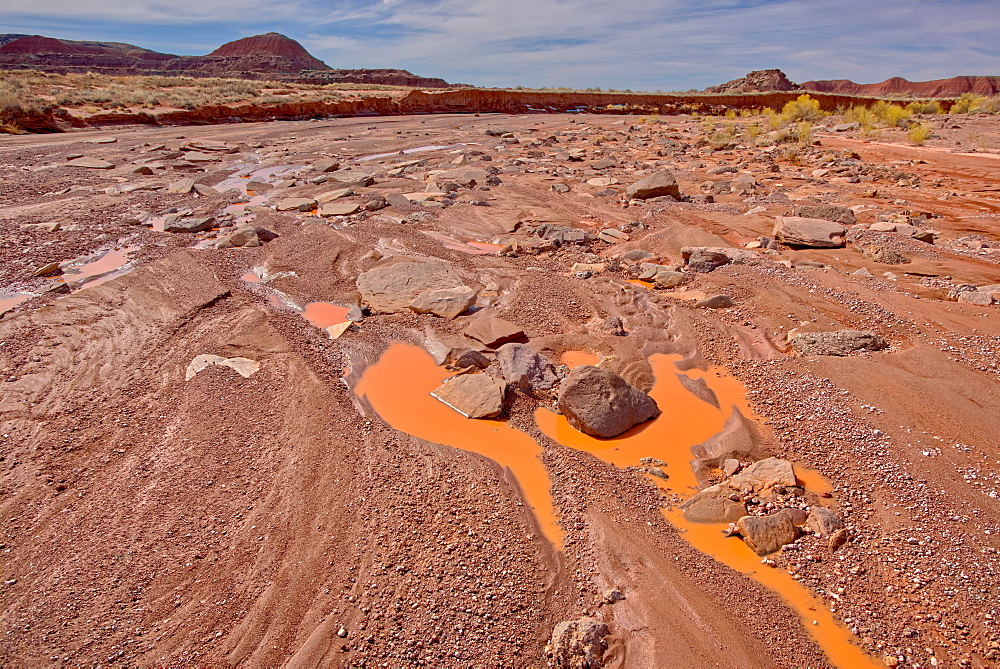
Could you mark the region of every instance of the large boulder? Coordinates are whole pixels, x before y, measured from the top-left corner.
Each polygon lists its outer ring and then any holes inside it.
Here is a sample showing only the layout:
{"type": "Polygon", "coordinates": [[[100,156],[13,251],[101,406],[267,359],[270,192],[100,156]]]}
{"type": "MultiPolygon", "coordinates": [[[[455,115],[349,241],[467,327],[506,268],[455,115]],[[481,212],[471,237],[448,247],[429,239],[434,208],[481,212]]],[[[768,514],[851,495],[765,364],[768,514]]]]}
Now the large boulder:
{"type": "Polygon", "coordinates": [[[448,319],[453,319],[464,312],[475,303],[477,295],[473,289],[465,285],[459,287],[424,291],[417,295],[409,305],[411,310],[418,313],[427,313],[448,319]]]}
{"type": "Polygon", "coordinates": [[[553,367],[549,360],[526,344],[514,343],[508,343],[497,349],[497,358],[505,381],[519,388],[537,390],[550,390],[558,380],[553,367]]]}
{"type": "Polygon", "coordinates": [[[792,339],[791,344],[794,350],[802,355],[828,355],[843,356],[858,350],[868,350],[875,351],[887,348],[888,344],[881,336],[868,331],[846,330],[839,331],[798,333],[792,339]]]}
{"type": "Polygon", "coordinates": [[[661,171],[650,175],[626,187],[626,193],[630,198],[643,200],[657,197],[670,196],[679,201],[682,197],[676,179],[670,171],[661,171]]]}
{"type": "Polygon", "coordinates": [[[750,493],[757,493],[772,489],[778,485],[789,487],[796,485],[796,479],[792,463],[786,460],[770,457],[752,464],[728,481],[730,487],[750,493]]]}
{"type": "Polygon", "coordinates": [[[748,513],[745,503],[732,499],[733,491],[722,485],[715,485],[701,491],[681,504],[685,519],[692,522],[709,523],[735,522],[748,513]]]}
{"type": "Polygon", "coordinates": [[[765,516],[745,516],[739,519],[736,524],[736,528],[749,548],[762,557],[778,550],[783,546],[794,542],[798,537],[799,531],[793,520],[793,516],[787,508],[765,516]]]}
{"type": "Polygon", "coordinates": [[[411,304],[417,296],[426,291],[464,287],[463,281],[449,265],[435,262],[404,261],[378,266],[360,275],[356,284],[364,302],[374,311],[388,313],[409,312],[411,304]]]}
{"type": "Polygon", "coordinates": [[[608,438],[617,436],[634,426],[659,415],[660,411],[655,401],[643,391],[629,384],[621,377],[609,371],[588,365],[582,365],[573,369],[561,384],[557,405],[572,426],[584,433],[601,438],[608,438]]]}
{"type": "Polygon", "coordinates": [[[610,633],[607,624],[591,618],[582,618],[577,620],[564,621],[557,624],[553,631],[550,641],[546,648],[546,653],[550,657],[552,666],[562,669],[598,669],[604,665],[603,656],[607,649],[605,637],[610,633]]]}
{"type": "Polygon", "coordinates": [[[799,217],[778,217],[773,230],[773,236],[780,242],[793,246],[820,248],[832,248],[843,247],[845,243],[846,230],[843,225],[825,219],[799,217]]]}
{"type": "Polygon", "coordinates": [[[430,394],[468,418],[490,418],[498,416],[502,412],[506,385],[488,374],[461,374],[447,380],[430,394]]]}

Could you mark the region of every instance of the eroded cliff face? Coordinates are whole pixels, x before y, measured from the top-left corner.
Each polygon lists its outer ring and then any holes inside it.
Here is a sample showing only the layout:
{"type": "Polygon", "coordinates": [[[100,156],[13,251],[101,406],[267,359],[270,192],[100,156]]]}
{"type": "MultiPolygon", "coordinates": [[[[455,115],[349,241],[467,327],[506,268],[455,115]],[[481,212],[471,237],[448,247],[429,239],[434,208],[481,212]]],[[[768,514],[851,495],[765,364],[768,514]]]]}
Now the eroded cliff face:
{"type": "MultiPolygon", "coordinates": [[[[371,116],[447,113],[558,113],[573,112],[603,114],[642,114],[723,113],[728,110],[759,109],[766,107],[780,109],[788,102],[797,98],[800,92],[770,93],[739,95],[692,95],[542,92],[486,89],[459,89],[436,92],[414,90],[402,97],[374,96],[351,100],[258,104],[250,102],[233,105],[209,105],[190,110],[171,110],[144,112],[104,112],[83,117],[74,116],[62,109],[28,113],[8,119],[33,132],[59,132],[72,127],[134,124],[157,125],[175,125],[252,122],[275,120],[298,120],[324,117],[371,116]]],[[[812,94],[823,110],[832,112],[839,107],[874,104],[878,98],[823,94],[812,94]]]]}

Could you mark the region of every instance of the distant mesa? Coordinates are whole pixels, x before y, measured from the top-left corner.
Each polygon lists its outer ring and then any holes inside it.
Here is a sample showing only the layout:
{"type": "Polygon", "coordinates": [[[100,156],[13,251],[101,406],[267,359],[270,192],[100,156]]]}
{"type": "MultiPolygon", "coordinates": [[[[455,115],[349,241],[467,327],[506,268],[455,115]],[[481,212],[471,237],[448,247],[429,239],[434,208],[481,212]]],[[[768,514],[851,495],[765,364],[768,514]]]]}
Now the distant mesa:
{"type": "Polygon", "coordinates": [[[859,84],[849,80],[827,80],[809,81],[799,84],[792,82],[780,69],[753,71],[744,77],[719,85],[706,88],[705,93],[742,93],[803,90],[823,93],[872,97],[903,96],[923,98],[951,98],[970,93],[989,97],[1000,94],[1000,76],[961,76],[945,79],[922,82],[913,82],[900,77],[894,77],[879,83],[869,84],[859,84]]]}
{"type": "Polygon", "coordinates": [[[205,56],[182,56],[161,53],[122,43],[62,40],[38,35],[0,34],[0,69],[32,69],[62,74],[92,72],[109,75],[162,75],[273,80],[314,84],[347,83],[409,86],[419,88],[447,88],[452,85],[442,79],[417,76],[405,70],[393,69],[333,69],[312,55],[296,41],[275,31],[228,42],[205,56]]]}
{"type": "Polygon", "coordinates": [[[779,69],[772,69],[749,72],[745,77],[727,82],[723,84],[706,88],[705,93],[720,93],[735,92],[745,93],[756,92],[789,91],[799,90],[803,87],[789,80],[787,76],[779,69]]]}

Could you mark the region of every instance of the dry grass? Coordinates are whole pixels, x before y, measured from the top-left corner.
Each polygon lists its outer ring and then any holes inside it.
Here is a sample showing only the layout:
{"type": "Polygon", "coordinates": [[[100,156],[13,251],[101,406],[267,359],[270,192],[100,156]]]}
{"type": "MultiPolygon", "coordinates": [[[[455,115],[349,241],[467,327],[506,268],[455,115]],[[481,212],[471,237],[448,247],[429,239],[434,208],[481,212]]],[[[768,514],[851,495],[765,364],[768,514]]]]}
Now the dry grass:
{"type": "Polygon", "coordinates": [[[42,109],[55,106],[88,113],[112,110],[139,110],[161,108],[190,109],[214,105],[229,105],[253,101],[263,104],[296,101],[306,102],[339,100],[345,98],[343,91],[408,90],[404,87],[336,83],[324,85],[313,85],[268,81],[255,81],[232,79],[157,76],[110,76],[91,73],[60,75],[27,70],[0,71],[0,110],[17,107],[42,109]]]}

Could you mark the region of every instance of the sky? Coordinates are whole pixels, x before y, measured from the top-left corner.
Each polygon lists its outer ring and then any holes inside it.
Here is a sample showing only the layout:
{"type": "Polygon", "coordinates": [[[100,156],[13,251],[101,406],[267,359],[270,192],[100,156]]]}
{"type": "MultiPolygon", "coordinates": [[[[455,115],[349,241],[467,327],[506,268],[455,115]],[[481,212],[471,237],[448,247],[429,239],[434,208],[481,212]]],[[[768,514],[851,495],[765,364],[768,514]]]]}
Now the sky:
{"type": "Polygon", "coordinates": [[[483,86],[569,87],[663,91],[698,89],[732,80],[756,69],[780,68],[794,81],[843,78],[866,84],[895,76],[921,81],[960,75],[1000,75],[1000,0],[123,0],[0,0],[0,32],[39,34],[57,38],[123,42],[174,54],[202,55],[233,39],[275,30],[296,40],[333,68],[391,67],[407,69],[420,75],[483,86]]]}

